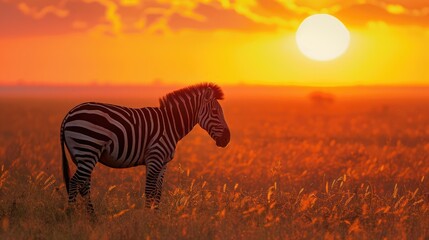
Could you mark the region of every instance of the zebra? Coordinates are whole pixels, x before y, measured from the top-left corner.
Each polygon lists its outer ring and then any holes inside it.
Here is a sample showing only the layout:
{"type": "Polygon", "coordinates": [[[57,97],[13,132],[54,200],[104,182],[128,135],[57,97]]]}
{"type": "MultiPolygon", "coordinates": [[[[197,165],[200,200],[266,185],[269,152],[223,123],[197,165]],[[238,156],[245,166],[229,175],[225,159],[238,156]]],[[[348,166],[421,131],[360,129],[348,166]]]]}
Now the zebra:
{"type": "Polygon", "coordinates": [[[62,122],[60,132],[60,139],[62,155],[62,167],[65,184],[68,195],[69,210],[75,204],[78,192],[84,199],[87,212],[94,216],[94,209],[90,196],[91,173],[98,162],[113,168],[127,168],[142,165],[146,165],[145,207],[158,209],[161,198],[162,187],[167,163],[173,159],[177,143],[191,131],[197,123],[215,140],[217,146],[225,148],[230,140],[230,131],[226,122],[221,106],[218,101],[224,98],[223,92],[219,86],[212,83],[202,83],[174,91],[159,99],[160,107],[131,108],[109,104],[93,102],[87,102],[76,106],[69,111],[62,122]],[[69,165],[64,146],[66,146],[72,160],[77,167],[76,171],[70,179],[69,165]]]}

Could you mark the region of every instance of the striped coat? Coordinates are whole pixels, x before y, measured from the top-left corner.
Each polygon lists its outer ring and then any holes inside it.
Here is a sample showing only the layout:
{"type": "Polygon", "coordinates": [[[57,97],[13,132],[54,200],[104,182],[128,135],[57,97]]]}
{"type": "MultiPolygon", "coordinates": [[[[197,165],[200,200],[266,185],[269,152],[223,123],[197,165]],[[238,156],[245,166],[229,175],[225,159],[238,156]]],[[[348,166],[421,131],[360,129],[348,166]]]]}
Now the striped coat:
{"type": "Polygon", "coordinates": [[[74,204],[78,192],[86,199],[88,212],[93,213],[94,209],[90,197],[90,186],[91,174],[97,162],[113,168],[127,168],[146,164],[146,184],[145,188],[146,206],[158,208],[161,197],[161,193],[166,164],[173,159],[177,142],[185,136],[198,124],[209,133],[218,146],[224,147],[229,143],[230,135],[229,129],[224,118],[222,109],[218,101],[224,97],[220,88],[213,84],[200,84],[172,92],[160,100],[160,107],[132,108],[107,104],[90,102],[81,104],[70,110],[64,119],[61,128],[61,144],[63,159],[63,172],[69,199],[69,204],[74,204]],[[72,160],[78,168],[71,178],[64,146],[68,149],[72,160]]]}

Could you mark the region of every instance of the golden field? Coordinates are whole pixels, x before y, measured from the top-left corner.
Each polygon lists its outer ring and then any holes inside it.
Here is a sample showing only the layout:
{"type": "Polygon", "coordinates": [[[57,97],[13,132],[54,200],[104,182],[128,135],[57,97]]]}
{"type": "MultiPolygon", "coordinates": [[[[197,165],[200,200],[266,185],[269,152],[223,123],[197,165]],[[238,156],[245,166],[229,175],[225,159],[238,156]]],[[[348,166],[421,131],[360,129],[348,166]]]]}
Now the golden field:
{"type": "MultiPolygon", "coordinates": [[[[258,99],[228,99],[221,103],[231,130],[231,143],[226,149],[217,148],[213,140],[198,126],[179,143],[174,159],[168,166],[160,210],[156,211],[144,209],[145,166],[128,169],[111,169],[98,164],[93,174],[92,194],[98,221],[91,224],[83,206],[71,217],[66,216],[67,198],[62,178],[59,138],[60,123],[67,111],[83,99],[66,98],[0,97],[0,239],[428,239],[429,233],[429,98],[374,98],[370,100],[359,98],[339,98],[334,101],[320,99],[267,97],[258,99]]],[[[157,106],[157,98],[143,99],[107,98],[100,101],[136,107],[157,106]]]]}

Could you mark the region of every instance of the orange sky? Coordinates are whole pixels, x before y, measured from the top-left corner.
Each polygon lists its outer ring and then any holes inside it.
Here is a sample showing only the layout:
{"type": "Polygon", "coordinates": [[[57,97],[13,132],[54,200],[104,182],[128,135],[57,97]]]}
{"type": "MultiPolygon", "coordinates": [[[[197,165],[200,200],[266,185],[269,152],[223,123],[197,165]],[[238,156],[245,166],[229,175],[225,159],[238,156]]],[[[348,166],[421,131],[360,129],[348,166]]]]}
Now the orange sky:
{"type": "Polygon", "coordinates": [[[421,0],[386,0],[382,1],[360,0],[268,0],[230,0],[177,0],[173,1],[159,0],[146,1],[138,0],[0,0],[0,85],[27,84],[147,84],[159,79],[165,83],[184,84],[208,81],[224,84],[246,83],[251,84],[322,86],[367,85],[429,85],[429,2],[421,0]],[[342,57],[329,62],[318,62],[308,59],[300,53],[295,43],[294,34],[300,22],[306,17],[315,13],[329,13],[339,18],[349,28],[351,35],[350,48],[342,57]]]}

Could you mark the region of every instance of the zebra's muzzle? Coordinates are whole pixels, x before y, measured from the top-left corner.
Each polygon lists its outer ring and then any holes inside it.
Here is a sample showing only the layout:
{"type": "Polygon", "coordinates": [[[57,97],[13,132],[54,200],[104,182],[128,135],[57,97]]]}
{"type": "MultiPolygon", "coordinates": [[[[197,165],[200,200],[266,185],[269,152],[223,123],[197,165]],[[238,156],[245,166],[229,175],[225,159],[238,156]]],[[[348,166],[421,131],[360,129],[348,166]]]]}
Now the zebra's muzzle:
{"type": "Polygon", "coordinates": [[[219,137],[216,141],[216,145],[219,147],[223,147],[223,148],[227,146],[230,141],[230,132],[228,128],[225,128],[221,137],[219,137]]]}

